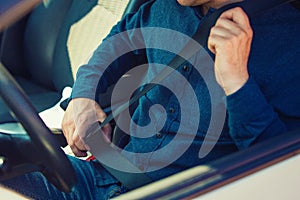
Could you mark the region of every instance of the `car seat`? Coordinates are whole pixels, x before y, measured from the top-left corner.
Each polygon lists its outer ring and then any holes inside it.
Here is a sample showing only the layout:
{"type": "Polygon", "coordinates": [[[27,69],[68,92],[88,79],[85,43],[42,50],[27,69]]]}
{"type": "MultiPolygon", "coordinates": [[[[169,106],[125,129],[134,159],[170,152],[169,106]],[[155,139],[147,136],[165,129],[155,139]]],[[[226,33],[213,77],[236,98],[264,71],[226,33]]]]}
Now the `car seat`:
{"type": "MultiPolygon", "coordinates": [[[[43,3],[33,10],[31,14],[21,20],[10,28],[8,28],[2,38],[1,51],[1,61],[12,74],[28,96],[38,112],[46,109],[56,104],[61,97],[61,93],[64,88],[73,84],[78,67],[87,61],[93,51],[102,40],[109,32],[112,26],[125,14],[131,12],[135,12],[146,0],[62,0],[50,0],[43,3]]],[[[15,121],[4,103],[0,100],[0,123],[3,123],[15,121]]]]}

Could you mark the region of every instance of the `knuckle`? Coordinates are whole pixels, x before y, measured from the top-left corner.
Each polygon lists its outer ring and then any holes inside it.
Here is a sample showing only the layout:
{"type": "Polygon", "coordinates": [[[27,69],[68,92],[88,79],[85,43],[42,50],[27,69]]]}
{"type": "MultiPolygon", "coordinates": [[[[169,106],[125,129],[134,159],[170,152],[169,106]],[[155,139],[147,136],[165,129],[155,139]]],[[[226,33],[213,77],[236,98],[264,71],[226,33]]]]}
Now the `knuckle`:
{"type": "Polygon", "coordinates": [[[239,37],[241,40],[248,37],[248,32],[244,30],[240,30],[239,37]]]}
{"type": "Polygon", "coordinates": [[[63,129],[67,128],[65,127],[70,127],[72,125],[71,121],[69,121],[63,120],[61,124],[63,129]]]}
{"type": "Polygon", "coordinates": [[[217,27],[215,26],[213,26],[210,30],[210,34],[212,34],[216,31],[217,27]]]}
{"type": "Polygon", "coordinates": [[[73,120],[68,116],[65,114],[61,122],[62,126],[71,126],[73,124],[73,120]]]}
{"type": "Polygon", "coordinates": [[[248,31],[241,28],[240,27],[238,33],[234,35],[233,40],[237,42],[239,42],[245,40],[245,39],[249,38],[249,34],[250,34],[248,31]]]}
{"type": "Polygon", "coordinates": [[[252,28],[250,27],[249,26],[248,33],[249,37],[252,38],[254,33],[253,32],[252,28]]]}
{"type": "Polygon", "coordinates": [[[76,152],[76,150],[77,150],[75,145],[74,144],[74,143],[70,144],[69,143],[70,149],[71,147],[72,152],[76,152]]]}
{"type": "Polygon", "coordinates": [[[86,122],[88,118],[82,115],[79,115],[76,119],[76,125],[79,125],[80,127],[80,125],[85,123],[85,120],[86,122]]]}
{"type": "Polygon", "coordinates": [[[231,46],[239,41],[239,37],[241,37],[237,34],[232,34],[228,37],[229,38],[225,40],[225,44],[227,45],[231,45],[231,46]]]}
{"type": "Polygon", "coordinates": [[[240,7],[235,7],[233,10],[237,12],[243,12],[243,9],[240,7]]]}

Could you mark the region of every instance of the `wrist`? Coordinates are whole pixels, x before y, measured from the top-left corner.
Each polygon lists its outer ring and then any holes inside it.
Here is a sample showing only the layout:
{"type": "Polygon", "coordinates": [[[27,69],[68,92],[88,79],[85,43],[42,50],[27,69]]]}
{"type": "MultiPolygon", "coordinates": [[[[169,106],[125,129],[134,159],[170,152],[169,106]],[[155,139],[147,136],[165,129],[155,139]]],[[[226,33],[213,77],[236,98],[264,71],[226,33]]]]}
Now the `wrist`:
{"type": "Polygon", "coordinates": [[[229,79],[225,82],[222,82],[224,83],[220,86],[222,87],[224,91],[226,96],[228,96],[236,92],[243,87],[248,80],[249,79],[249,75],[241,77],[240,77],[236,79],[229,79]]]}

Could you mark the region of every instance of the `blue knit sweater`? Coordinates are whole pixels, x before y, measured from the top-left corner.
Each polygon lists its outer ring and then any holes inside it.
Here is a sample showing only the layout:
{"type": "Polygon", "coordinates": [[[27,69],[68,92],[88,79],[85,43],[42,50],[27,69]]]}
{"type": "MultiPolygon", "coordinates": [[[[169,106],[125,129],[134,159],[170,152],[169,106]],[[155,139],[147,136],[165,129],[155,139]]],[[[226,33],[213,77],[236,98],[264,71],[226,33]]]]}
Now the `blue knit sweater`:
{"type": "MultiPolygon", "coordinates": [[[[300,29],[300,12],[287,4],[250,19],[254,35],[248,66],[250,77],[247,83],[237,92],[227,97],[217,85],[213,73],[213,65],[204,49],[180,66],[177,73],[173,73],[157,86],[139,100],[139,104],[132,117],[130,129],[131,139],[123,152],[131,161],[157,179],[193,166],[209,161],[275,136],[300,126],[300,41],[299,37],[300,29]]],[[[136,56],[145,57],[149,64],[146,78],[143,83],[149,83],[170,61],[182,48],[186,43],[186,38],[191,37],[199,25],[208,16],[202,16],[198,7],[182,7],[174,0],[155,0],[145,5],[135,14],[129,14],[113,28],[110,34],[98,48],[88,63],[80,68],[73,89],[72,98],[84,97],[94,99],[99,92],[105,91],[108,86],[116,82],[128,70],[134,68],[136,56]],[[150,29],[136,29],[146,27],[150,29]],[[132,52],[122,56],[126,52],[132,52]],[[155,29],[159,27],[164,29],[155,29]]],[[[210,10],[207,15],[214,11],[210,10]]]]}

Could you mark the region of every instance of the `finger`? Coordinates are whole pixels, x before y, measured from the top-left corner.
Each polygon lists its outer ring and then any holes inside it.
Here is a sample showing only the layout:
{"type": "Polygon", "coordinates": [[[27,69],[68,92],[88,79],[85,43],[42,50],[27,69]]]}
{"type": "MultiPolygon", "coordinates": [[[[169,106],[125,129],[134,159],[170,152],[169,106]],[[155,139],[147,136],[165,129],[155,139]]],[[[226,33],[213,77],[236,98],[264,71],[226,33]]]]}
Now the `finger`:
{"type": "Polygon", "coordinates": [[[216,54],[216,46],[215,37],[218,37],[216,35],[212,33],[212,30],[211,32],[208,39],[208,49],[214,54],[216,54]]]}
{"type": "Polygon", "coordinates": [[[216,54],[216,49],[215,44],[212,40],[212,36],[209,36],[208,41],[208,49],[214,54],[216,54]]]}
{"type": "Polygon", "coordinates": [[[70,143],[72,140],[72,136],[75,130],[75,126],[70,125],[68,126],[62,126],[62,130],[64,135],[66,139],[68,144],[70,145],[70,143]]]}
{"type": "Polygon", "coordinates": [[[87,154],[85,150],[82,150],[85,148],[79,147],[82,145],[77,145],[76,142],[80,141],[75,137],[74,139],[75,127],[73,123],[69,123],[67,126],[65,123],[63,127],[62,125],[62,130],[65,137],[67,141],[67,142],[71,149],[74,155],[79,157],[83,157],[87,156],[87,154]]]}
{"type": "MultiPolygon", "coordinates": [[[[229,33],[236,35],[239,35],[243,30],[239,25],[228,19],[222,18],[220,18],[216,23],[216,25],[212,28],[212,32],[213,32],[220,35],[226,33],[228,34],[229,33]]],[[[221,35],[224,36],[226,35],[221,35]]]]}
{"type": "Polygon", "coordinates": [[[235,33],[233,33],[229,30],[223,27],[219,26],[216,26],[212,28],[211,31],[210,36],[215,37],[229,38],[235,33]]]}
{"type": "Polygon", "coordinates": [[[235,7],[237,8],[230,9],[222,13],[219,19],[227,19],[231,20],[237,24],[244,29],[248,29],[250,26],[249,18],[248,17],[246,13],[239,7],[235,7]]]}
{"type": "Polygon", "coordinates": [[[86,143],[85,138],[87,137],[83,137],[79,134],[83,131],[81,131],[78,129],[76,129],[73,135],[73,140],[75,145],[78,149],[82,151],[86,151],[90,149],[89,148],[87,144],[86,143]]]}
{"type": "Polygon", "coordinates": [[[87,155],[87,150],[88,150],[83,140],[79,135],[77,130],[76,129],[72,135],[72,138],[70,140],[69,145],[71,149],[75,156],[82,157],[88,156],[87,155]]]}
{"type": "Polygon", "coordinates": [[[70,145],[70,147],[74,155],[78,157],[86,157],[87,155],[87,151],[83,151],[79,149],[74,145],[70,145]]]}
{"type": "Polygon", "coordinates": [[[215,54],[220,51],[218,50],[228,51],[233,49],[231,48],[238,47],[238,43],[243,40],[245,34],[243,30],[238,30],[239,28],[235,29],[237,30],[232,30],[235,28],[229,29],[225,28],[221,26],[216,26],[212,28],[211,31],[208,42],[208,48],[215,54]]]}
{"type": "Polygon", "coordinates": [[[226,39],[225,37],[213,34],[212,33],[209,37],[208,42],[208,48],[212,53],[217,54],[219,48],[221,48],[219,44],[222,44],[226,39]]]}
{"type": "Polygon", "coordinates": [[[73,121],[71,117],[70,119],[69,110],[69,109],[71,106],[70,104],[69,106],[64,114],[61,125],[63,133],[66,139],[68,144],[70,144],[71,140],[72,140],[72,136],[74,132],[76,127],[75,128],[74,119],[73,121]]]}
{"type": "Polygon", "coordinates": [[[76,136],[76,134],[74,137],[74,133],[72,138],[70,137],[71,138],[68,143],[74,155],[80,157],[85,157],[87,154],[83,147],[80,146],[83,146],[78,143],[79,141],[76,136]]]}

